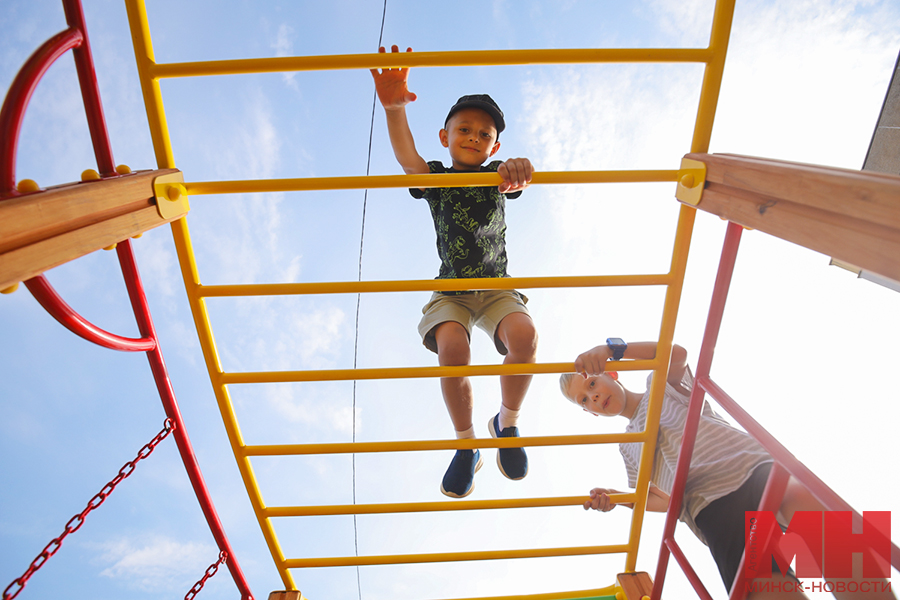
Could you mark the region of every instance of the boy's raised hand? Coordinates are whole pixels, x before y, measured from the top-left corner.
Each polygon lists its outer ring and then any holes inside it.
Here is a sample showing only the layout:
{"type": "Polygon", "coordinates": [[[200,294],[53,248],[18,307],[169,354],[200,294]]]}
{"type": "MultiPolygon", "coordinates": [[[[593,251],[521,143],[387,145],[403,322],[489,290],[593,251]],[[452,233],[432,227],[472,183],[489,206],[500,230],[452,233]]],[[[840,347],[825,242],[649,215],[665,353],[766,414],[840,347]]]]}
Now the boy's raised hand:
{"type": "Polygon", "coordinates": [[[596,346],[596,347],[581,354],[576,359],[574,365],[576,373],[581,373],[584,377],[600,375],[605,371],[606,362],[612,357],[612,351],[607,345],[596,346]]]}
{"type": "Polygon", "coordinates": [[[529,159],[525,158],[510,158],[499,166],[497,171],[501,176],[503,181],[497,189],[501,193],[514,192],[526,188],[531,182],[533,171],[533,166],[529,159]]]}
{"type": "MultiPolygon", "coordinates": [[[[409,68],[388,68],[380,70],[370,69],[375,82],[376,91],[383,106],[386,110],[401,108],[416,100],[417,96],[409,91],[407,85],[409,68]]],[[[393,54],[399,52],[398,46],[393,44],[392,49],[393,54]]],[[[379,53],[385,53],[385,48],[380,46],[379,53]]],[[[412,48],[408,48],[406,52],[412,52],[412,48]]]]}

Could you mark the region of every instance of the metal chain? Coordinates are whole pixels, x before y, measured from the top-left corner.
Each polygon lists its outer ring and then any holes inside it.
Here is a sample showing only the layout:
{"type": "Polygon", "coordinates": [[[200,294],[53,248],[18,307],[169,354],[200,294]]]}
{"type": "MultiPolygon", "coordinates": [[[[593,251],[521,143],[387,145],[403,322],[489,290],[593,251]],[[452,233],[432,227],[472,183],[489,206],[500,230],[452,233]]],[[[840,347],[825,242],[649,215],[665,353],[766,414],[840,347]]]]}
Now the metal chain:
{"type": "Polygon", "coordinates": [[[223,549],[219,555],[218,561],[210,566],[206,571],[202,578],[193,586],[185,596],[185,600],[192,600],[202,589],[206,581],[210,578],[215,575],[220,565],[225,563],[227,560],[227,554],[223,549]]]}
{"type": "Polygon", "coordinates": [[[22,576],[14,580],[3,592],[3,600],[12,600],[22,591],[30,577],[45,564],[47,560],[57,552],[68,535],[75,532],[82,526],[87,515],[102,504],[120,482],[129,476],[134,470],[137,463],[150,455],[158,444],[175,428],[175,423],[171,418],[167,418],[164,423],[164,428],[147,444],[139,450],[135,459],[127,463],[120,469],[118,474],[108,483],[89,501],[86,507],[81,513],[77,514],[67,523],[63,532],[60,536],[52,540],[34,560],[22,576]]]}

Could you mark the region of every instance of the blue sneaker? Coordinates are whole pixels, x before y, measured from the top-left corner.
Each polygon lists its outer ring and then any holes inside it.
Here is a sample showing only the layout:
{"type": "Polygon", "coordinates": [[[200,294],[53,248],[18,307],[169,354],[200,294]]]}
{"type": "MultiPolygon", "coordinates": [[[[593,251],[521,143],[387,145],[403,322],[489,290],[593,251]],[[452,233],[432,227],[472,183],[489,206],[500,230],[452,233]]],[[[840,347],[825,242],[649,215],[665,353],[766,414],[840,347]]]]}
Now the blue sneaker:
{"type": "Polygon", "coordinates": [[[462,449],[457,451],[444,476],[441,486],[441,492],[447,496],[458,498],[462,498],[470,494],[474,488],[474,475],[482,466],[483,462],[479,450],[462,449]]]}
{"type": "MultiPolygon", "coordinates": [[[[504,476],[512,480],[519,480],[524,478],[528,472],[528,463],[526,454],[524,448],[498,448],[497,461],[500,470],[504,476]]],[[[489,421],[488,425],[491,436],[495,438],[508,437],[519,437],[517,426],[504,428],[501,432],[499,425],[499,414],[489,421]]]]}

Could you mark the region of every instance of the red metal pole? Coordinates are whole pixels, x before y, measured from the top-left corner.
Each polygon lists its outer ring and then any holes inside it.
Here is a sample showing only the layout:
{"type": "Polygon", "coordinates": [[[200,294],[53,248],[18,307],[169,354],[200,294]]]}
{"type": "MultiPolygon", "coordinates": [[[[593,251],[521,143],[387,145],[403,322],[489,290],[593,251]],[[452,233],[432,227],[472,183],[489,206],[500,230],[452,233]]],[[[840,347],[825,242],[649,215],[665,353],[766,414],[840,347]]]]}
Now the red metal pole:
{"type": "Polygon", "coordinates": [[[64,11],[70,28],[77,29],[83,37],[83,43],[73,49],[73,53],[87,119],[99,171],[102,176],[111,176],[116,175],[116,169],[101,101],[88,34],[85,22],[81,0],[63,0],[64,11]]]}
{"type": "MultiPolygon", "coordinates": [[[[252,594],[217,514],[185,428],[161,351],[157,343],[155,349],[146,352],[166,415],[177,424],[173,433],[185,467],[204,515],[220,551],[226,552],[228,559],[226,564],[241,594],[242,600],[252,600],[252,594]]],[[[117,246],[117,252],[132,305],[141,335],[157,341],[157,337],[135,260],[130,240],[126,240],[117,246]]]]}
{"type": "MultiPolygon", "coordinates": [[[[758,509],[762,511],[769,511],[777,513],[783,501],[786,488],[790,475],[781,465],[776,462],[772,465],[758,509]]],[[[746,597],[747,591],[745,584],[746,578],[744,574],[745,563],[747,558],[747,553],[743,552],[741,559],[729,596],[729,600],[742,600],[746,597]]]]}
{"type": "Polygon", "coordinates": [[[694,570],[678,544],[673,538],[669,538],[664,541],[667,548],[675,558],[681,568],[701,600],[713,600],[711,596],[694,570]]]}
{"type": "Polygon", "coordinates": [[[18,139],[26,108],[39,81],[50,66],[61,56],[70,49],[75,48],[82,44],[84,37],[82,32],[74,28],[70,28],[57,34],[48,40],[32,54],[17,74],[10,87],[0,111],[0,173],[0,198],[19,195],[15,188],[15,171],[18,139]]]}
{"type": "MultiPolygon", "coordinates": [[[[827,511],[851,511],[856,522],[862,522],[862,517],[854,509],[779,442],[716,384],[707,377],[699,383],[733,418],[771,454],[778,464],[784,468],[818,499],[827,511]]],[[[891,541],[891,563],[894,568],[900,569],[900,548],[891,541]]]]}
{"type": "MultiPolygon", "coordinates": [[[[704,399],[703,388],[695,382],[708,376],[737,255],[742,229],[740,225],[729,222],[727,229],[702,344],[698,359],[696,377],[690,399],[677,466],[669,503],[651,599],[660,600],[668,564],[669,550],[668,541],[674,542],[674,531],[681,509],[684,490],[704,399]]],[[[695,590],[699,591],[695,584],[695,590]]]]}

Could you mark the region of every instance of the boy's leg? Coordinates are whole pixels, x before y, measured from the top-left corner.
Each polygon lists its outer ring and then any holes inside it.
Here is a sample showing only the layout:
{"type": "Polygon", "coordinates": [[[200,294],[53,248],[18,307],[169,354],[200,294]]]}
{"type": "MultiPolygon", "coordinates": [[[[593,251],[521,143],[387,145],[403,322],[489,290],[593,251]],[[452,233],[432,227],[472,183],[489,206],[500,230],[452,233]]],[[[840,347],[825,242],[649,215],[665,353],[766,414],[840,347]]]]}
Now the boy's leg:
{"type": "MultiPolygon", "coordinates": [[[[517,363],[534,363],[536,359],[537,335],[533,322],[527,312],[511,312],[502,318],[496,330],[495,337],[505,347],[506,353],[504,364],[517,363]]],[[[517,418],[526,393],[532,379],[532,375],[501,376],[501,406],[499,414],[489,421],[489,431],[493,437],[518,437],[517,418]]],[[[528,461],[524,448],[502,448],[498,450],[497,461],[501,472],[509,479],[518,480],[524,478],[528,472],[528,461]]]]}
{"type": "MultiPolygon", "coordinates": [[[[469,364],[470,358],[470,350],[468,334],[465,328],[459,323],[452,321],[447,321],[437,326],[434,331],[439,362],[440,366],[464,366],[469,364]]],[[[441,387],[445,403],[456,431],[463,432],[472,428],[473,399],[471,383],[467,377],[441,378],[441,387]]]]}
{"type": "MultiPolygon", "coordinates": [[[[504,364],[519,363],[536,363],[537,333],[531,317],[527,313],[517,312],[507,315],[501,321],[497,330],[497,336],[503,343],[508,351],[504,359],[504,364]]],[[[531,383],[532,375],[517,375],[513,376],[500,376],[502,405],[509,411],[518,411],[523,403],[525,395],[531,383]]],[[[505,419],[501,416],[501,428],[515,425],[515,421],[504,423],[505,419]]]]}
{"type": "MultiPolygon", "coordinates": [[[[475,437],[472,422],[473,404],[471,383],[467,377],[441,378],[442,393],[458,439],[475,437]]],[[[483,464],[479,450],[457,450],[442,480],[441,491],[447,496],[461,498],[470,494],[474,487],[474,475],[483,464]]],[[[440,366],[463,366],[469,364],[470,354],[468,332],[460,323],[453,321],[446,321],[435,327],[434,334],[440,366]]]]}

